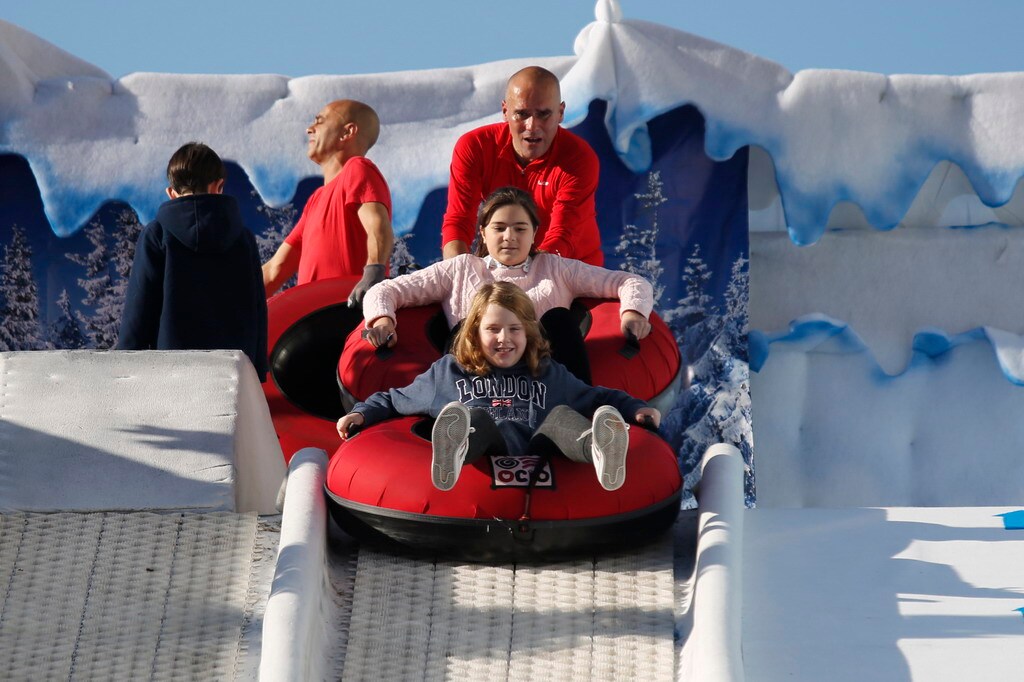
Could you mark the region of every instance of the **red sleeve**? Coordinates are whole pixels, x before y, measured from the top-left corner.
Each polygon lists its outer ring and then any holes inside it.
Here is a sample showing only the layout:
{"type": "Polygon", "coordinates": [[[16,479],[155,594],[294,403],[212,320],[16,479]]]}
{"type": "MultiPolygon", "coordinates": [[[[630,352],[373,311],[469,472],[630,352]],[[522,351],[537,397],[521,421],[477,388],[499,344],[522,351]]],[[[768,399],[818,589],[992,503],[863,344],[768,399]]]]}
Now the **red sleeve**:
{"type": "Polygon", "coordinates": [[[461,240],[468,246],[472,243],[475,236],[477,208],[482,194],[483,172],[479,144],[473,144],[472,131],[459,138],[453,150],[448,191],[448,202],[441,229],[442,237],[442,247],[452,240],[461,240]]]}
{"type": "Polygon", "coordinates": [[[389,216],[391,216],[391,200],[389,188],[381,172],[370,160],[363,157],[356,157],[349,160],[345,166],[352,165],[351,169],[346,168],[344,192],[346,202],[351,205],[361,205],[365,203],[380,203],[386,206],[389,216]]]}
{"type": "Polygon", "coordinates": [[[563,160],[563,172],[560,176],[548,226],[539,249],[559,254],[564,257],[578,259],[588,256],[601,247],[596,217],[595,194],[599,177],[599,163],[596,155],[582,139],[581,145],[563,160]]]}

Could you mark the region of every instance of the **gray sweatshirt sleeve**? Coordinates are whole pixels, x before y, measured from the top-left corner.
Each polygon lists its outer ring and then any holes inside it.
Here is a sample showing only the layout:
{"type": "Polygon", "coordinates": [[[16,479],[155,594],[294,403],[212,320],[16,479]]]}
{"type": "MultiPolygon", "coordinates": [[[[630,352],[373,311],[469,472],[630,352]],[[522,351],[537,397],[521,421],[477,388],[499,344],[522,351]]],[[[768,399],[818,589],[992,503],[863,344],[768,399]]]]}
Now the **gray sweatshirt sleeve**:
{"type": "Polygon", "coordinates": [[[648,405],[644,401],[637,399],[622,391],[600,386],[592,386],[580,380],[559,363],[552,360],[550,370],[553,382],[564,387],[565,395],[565,403],[581,414],[590,418],[600,405],[610,405],[617,408],[627,422],[634,422],[637,411],[648,405]]]}
{"type": "Polygon", "coordinates": [[[454,385],[455,379],[452,368],[453,357],[445,356],[432,364],[428,370],[416,377],[412,383],[405,387],[374,393],[363,402],[356,404],[352,411],[363,414],[365,427],[400,415],[412,415],[421,414],[436,417],[442,407],[450,401],[455,399],[454,385]]]}

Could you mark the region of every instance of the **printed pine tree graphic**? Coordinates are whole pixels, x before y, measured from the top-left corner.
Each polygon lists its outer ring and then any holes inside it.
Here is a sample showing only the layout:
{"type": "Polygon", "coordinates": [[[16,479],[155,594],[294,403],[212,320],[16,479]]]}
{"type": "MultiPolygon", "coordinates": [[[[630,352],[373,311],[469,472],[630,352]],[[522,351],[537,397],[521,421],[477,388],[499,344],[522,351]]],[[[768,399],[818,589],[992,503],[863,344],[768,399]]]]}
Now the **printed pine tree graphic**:
{"type": "Polygon", "coordinates": [[[110,305],[117,321],[117,326],[114,331],[115,340],[118,332],[126,298],[128,283],[138,240],[142,227],[134,210],[127,208],[118,213],[112,237],[112,275],[113,279],[110,291],[110,305]]]}
{"type": "Polygon", "coordinates": [[[111,290],[114,279],[111,274],[111,255],[107,244],[106,231],[101,221],[97,217],[84,229],[84,233],[92,248],[88,254],[66,254],[68,259],[85,268],[84,276],[77,280],[78,285],[86,292],[81,302],[93,311],[91,315],[82,314],[82,320],[92,347],[100,349],[111,349],[116,343],[120,313],[113,304],[111,290]]]}
{"type": "Polygon", "coordinates": [[[21,228],[13,225],[10,243],[4,247],[3,257],[0,261],[0,351],[18,351],[43,349],[46,345],[40,322],[38,288],[31,269],[32,252],[25,233],[21,228]]]}
{"type": "Polygon", "coordinates": [[[748,306],[749,302],[749,259],[741,255],[733,262],[730,279],[725,292],[725,314],[722,337],[729,355],[746,361],[748,360],[747,337],[749,322],[748,306]]]}
{"type": "Polygon", "coordinates": [[[135,212],[129,208],[125,208],[116,215],[113,228],[108,231],[97,217],[84,229],[84,233],[92,248],[88,254],[66,254],[68,259],[85,268],[84,277],[77,279],[78,285],[86,292],[81,303],[91,309],[91,314],[79,313],[79,318],[83,325],[91,347],[99,349],[112,349],[116,345],[135,249],[142,227],[135,212]]]}
{"type": "Polygon", "coordinates": [[[729,281],[724,294],[724,310],[715,305],[708,289],[713,274],[700,256],[699,247],[695,247],[684,269],[685,296],[672,314],[672,325],[693,373],[694,381],[666,417],[666,432],[682,434],[674,442],[689,491],[699,478],[699,458],[710,445],[722,442],[734,444],[739,448],[747,465],[745,492],[748,504],[753,505],[752,442],[751,410],[747,356],[747,339],[749,287],[748,259],[742,255],[733,262],[729,281]]]}
{"type": "Polygon", "coordinates": [[[50,341],[53,348],[70,350],[88,347],[88,340],[82,330],[77,314],[72,310],[70,297],[66,289],[62,289],[61,293],[56,302],[59,316],[51,326],[50,341]]]}
{"type": "Polygon", "coordinates": [[[633,194],[640,202],[640,214],[647,218],[645,227],[632,223],[625,225],[619,244],[615,248],[615,254],[625,257],[620,269],[643,277],[651,283],[654,289],[655,307],[659,303],[665,287],[661,282],[664,269],[656,255],[656,243],[658,235],[658,207],[668,200],[663,193],[663,185],[659,171],[653,171],[647,175],[647,191],[633,194]]]}
{"type": "Polygon", "coordinates": [[[692,365],[708,349],[719,333],[722,320],[710,290],[713,273],[701,256],[699,243],[693,249],[683,269],[683,278],[684,292],[676,307],[666,312],[664,316],[667,323],[673,331],[683,353],[685,362],[692,365]]]}
{"type": "Polygon", "coordinates": [[[419,268],[408,246],[408,244],[414,234],[410,233],[403,236],[395,238],[389,268],[390,276],[393,277],[406,274],[419,268]]]}
{"type": "MultiPolygon", "coordinates": [[[[297,221],[297,211],[291,203],[286,204],[277,209],[261,203],[256,210],[267,218],[269,225],[262,233],[255,236],[261,263],[265,263],[274,255],[294,226],[297,221]]],[[[297,277],[293,276],[281,287],[282,291],[295,285],[297,277]]],[[[258,194],[254,189],[251,194],[255,198],[259,198],[258,194]]]]}

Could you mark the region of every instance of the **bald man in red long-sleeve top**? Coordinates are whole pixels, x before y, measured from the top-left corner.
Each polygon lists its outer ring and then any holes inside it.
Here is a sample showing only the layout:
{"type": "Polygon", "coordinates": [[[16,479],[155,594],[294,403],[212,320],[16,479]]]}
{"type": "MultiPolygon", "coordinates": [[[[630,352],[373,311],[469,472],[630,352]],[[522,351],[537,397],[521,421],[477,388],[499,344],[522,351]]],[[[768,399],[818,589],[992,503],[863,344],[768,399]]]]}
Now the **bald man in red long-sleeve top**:
{"type": "Polygon", "coordinates": [[[504,121],[471,130],[458,140],[453,151],[447,208],[442,225],[442,251],[445,259],[467,252],[477,230],[476,219],[478,206],[493,190],[505,186],[515,186],[530,192],[538,207],[540,223],[536,238],[539,249],[596,265],[604,265],[594,197],[598,182],[599,163],[596,155],[584,139],[560,127],[566,105],[561,100],[559,81],[553,73],[540,67],[532,66],[520,70],[509,79],[502,109],[504,121]]]}

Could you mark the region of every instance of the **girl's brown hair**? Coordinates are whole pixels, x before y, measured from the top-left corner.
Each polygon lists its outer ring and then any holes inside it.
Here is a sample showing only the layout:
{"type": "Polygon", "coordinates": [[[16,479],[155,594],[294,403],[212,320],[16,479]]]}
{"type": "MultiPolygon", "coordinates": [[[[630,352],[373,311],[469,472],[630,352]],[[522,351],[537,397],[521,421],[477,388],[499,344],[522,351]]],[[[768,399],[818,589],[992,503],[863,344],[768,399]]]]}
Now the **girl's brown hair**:
{"type": "Polygon", "coordinates": [[[481,376],[489,374],[492,368],[487,361],[480,344],[480,328],[481,320],[489,305],[495,304],[515,314],[523,325],[527,342],[523,356],[533,376],[538,374],[542,360],[550,355],[549,342],[543,337],[533,304],[521,288],[511,282],[493,282],[482,285],[472,300],[469,312],[454,339],[451,351],[459,364],[468,372],[481,376]]]}
{"type": "MultiPolygon", "coordinates": [[[[487,246],[480,234],[490,222],[495,212],[501,208],[510,205],[517,205],[524,209],[533,227],[535,238],[539,223],[537,207],[531,195],[527,192],[516,187],[506,186],[494,190],[486,199],[480,207],[477,218],[478,233],[476,255],[483,258],[488,255],[487,246]]],[[[537,251],[535,242],[531,245],[530,256],[535,255],[537,251]]]]}

